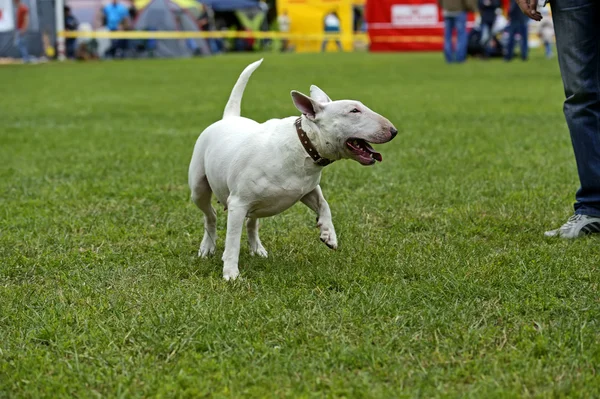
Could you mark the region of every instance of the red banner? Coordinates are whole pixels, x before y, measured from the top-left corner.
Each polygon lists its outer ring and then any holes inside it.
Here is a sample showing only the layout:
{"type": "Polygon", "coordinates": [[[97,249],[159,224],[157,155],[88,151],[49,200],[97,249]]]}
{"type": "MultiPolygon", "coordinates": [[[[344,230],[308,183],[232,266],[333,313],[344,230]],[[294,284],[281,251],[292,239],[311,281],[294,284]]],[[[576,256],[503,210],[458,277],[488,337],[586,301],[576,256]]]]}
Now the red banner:
{"type": "MultiPolygon", "coordinates": [[[[439,51],[443,50],[444,25],[442,13],[436,0],[368,0],[366,6],[366,13],[368,32],[371,44],[370,51],[378,52],[385,51],[439,51]]],[[[475,16],[469,12],[468,19],[468,26],[472,26],[475,16]]]]}

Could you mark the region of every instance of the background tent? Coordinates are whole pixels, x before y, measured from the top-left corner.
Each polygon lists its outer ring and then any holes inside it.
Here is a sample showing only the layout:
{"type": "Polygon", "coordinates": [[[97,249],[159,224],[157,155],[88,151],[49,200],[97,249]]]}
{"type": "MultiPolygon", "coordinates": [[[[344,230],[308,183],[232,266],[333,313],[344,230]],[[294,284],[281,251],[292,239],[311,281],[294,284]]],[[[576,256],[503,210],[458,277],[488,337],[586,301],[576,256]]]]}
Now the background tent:
{"type": "MultiPolygon", "coordinates": [[[[188,10],[192,12],[198,12],[196,11],[200,8],[199,7],[197,0],[172,0],[173,2],[183,8],[188,10]]],[[[151,1],[152,0],[134,0],[135,7],[139,10],[142,9],[148,5],[151,1]]]]}
{"type": "MultiPolygon", "coordinates": [[[[169,0],[152,0],[144,8],[139,11],[138,16],[134,24],[135,30],[144,31],[199,31],[196,19],[186,10],[174,2],[169,0]]],[[[193,55],[196,53],[206,55],[210,54],[210,49],[205,39],[165,39],[161,40],[152,40],[155,48],[153,51],[154,56],[167,58],[168,57],[184,57],[193,55]]]]}
{"type": "MultiPolygon", "coordinates": [[[[26,37],[28,45],[29,54],[36,57],[44,55],[43,36],[46,36],[50,44],[55,43],[55,21],[54,0],[22,0],[24,4],[28,6],[30,11],[30,19],[29,26],[26,37]]],[[[14,45],[15,26],[14,15],[14,6],[12,0],[0,0],[0,58],[5,57],[20,57],[19,51],[14,45]]]]}

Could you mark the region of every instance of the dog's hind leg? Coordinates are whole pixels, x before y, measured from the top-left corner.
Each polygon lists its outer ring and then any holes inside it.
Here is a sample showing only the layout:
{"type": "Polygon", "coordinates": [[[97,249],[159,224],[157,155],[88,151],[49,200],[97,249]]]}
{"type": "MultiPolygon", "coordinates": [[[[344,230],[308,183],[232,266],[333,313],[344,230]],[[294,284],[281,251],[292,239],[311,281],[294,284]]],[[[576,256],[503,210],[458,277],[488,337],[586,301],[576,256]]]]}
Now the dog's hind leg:
{"type": "Polygon", "coordinates": [[[225,280],[235,280],[239,275],[238,264],[239,260],[240,244],[244,222],[248,211],[248,206],[235,197],[229,196],[227,203],[228,210],[226,240],[225,247],[222,259],[223,261],[223,276],[225,280]]]}
{"type": "Polygon", "coordinates": [[[259,223],[258,219],[254,218],[249,218],[246,223],[248,238],[248,242],[250,249],[251,255],[257,255],[266,258],[268,255],[260,240],[258,232],[259,223]]]}
{"type": "Polygon", "coordinates": [[[320,186],[317,186],[314,190],[305,195],[300,201],[317,213],[317,225],[320,229],[320,238],[330,249],[337,249],[337,238],[334,226],[333,225],[331,213],[329,206],[322,193],[320,186]]]}
{"type": "Polygon", "coordinates": [[[211,203],[212,191],[205,175],[193,183],[195,183],[192,189],[192,200],[204,214],[204,235],[197,255],[201,257],[206,257],[215,253],[217,236],[216,231],[216,212],[211,203]]]}

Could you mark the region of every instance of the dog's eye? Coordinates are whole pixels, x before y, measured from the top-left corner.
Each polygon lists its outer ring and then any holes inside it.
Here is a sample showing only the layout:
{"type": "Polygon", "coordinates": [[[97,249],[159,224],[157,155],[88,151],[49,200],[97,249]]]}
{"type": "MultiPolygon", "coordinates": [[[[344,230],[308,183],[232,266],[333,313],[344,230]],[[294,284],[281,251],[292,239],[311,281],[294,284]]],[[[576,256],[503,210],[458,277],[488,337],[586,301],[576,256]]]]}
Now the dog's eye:
{"type": "Polygon", "coordinates": [[[356,108],[355,108],[351,110],[350,113],[360,113],[360,111],[356,108]]]}

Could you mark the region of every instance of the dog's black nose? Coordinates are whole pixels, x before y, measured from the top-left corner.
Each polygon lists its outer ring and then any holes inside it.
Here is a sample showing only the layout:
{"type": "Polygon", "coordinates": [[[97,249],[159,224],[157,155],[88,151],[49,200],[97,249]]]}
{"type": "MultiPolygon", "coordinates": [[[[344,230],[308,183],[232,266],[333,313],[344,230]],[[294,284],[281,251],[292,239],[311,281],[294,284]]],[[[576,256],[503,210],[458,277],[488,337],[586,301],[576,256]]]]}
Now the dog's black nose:
{"type": "Polygon", "coordinates": [[[390,127],[390,132],[392,136],[392,139],[397,135],[398,131],[398,130],[393,127],[391,129],[390,127]]]}

